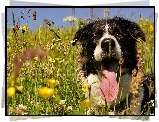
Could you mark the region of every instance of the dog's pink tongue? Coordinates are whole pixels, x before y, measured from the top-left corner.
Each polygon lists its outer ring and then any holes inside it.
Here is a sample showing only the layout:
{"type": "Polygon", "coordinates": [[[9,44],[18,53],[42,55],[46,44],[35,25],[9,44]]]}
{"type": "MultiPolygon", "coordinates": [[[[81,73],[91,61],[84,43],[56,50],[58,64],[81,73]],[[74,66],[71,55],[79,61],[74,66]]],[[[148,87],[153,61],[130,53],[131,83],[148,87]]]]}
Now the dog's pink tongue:
{"type": "Polygon", "coordinates": [[[100,93],[100,94],[104,100],[107,100],[105,101],[109,102],[113,101],[116,97],[118,93],[118,85],[116,80],[115,69],[117,68],[113,67],[110,67],[108,72],[108,70],[103,70],[103,74],[107,77],[103,77],[102,80],[100,88],[101,88],[100,93]]]}

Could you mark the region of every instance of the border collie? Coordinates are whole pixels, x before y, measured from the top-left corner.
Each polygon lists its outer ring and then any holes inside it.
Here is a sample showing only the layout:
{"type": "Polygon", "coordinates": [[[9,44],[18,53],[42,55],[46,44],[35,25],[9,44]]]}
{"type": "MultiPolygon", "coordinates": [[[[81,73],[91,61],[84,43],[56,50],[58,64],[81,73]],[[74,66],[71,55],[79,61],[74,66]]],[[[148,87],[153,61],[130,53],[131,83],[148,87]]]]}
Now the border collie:
{"type": "MultiPolygon", "coordinates": [[[[133,106],[131,102],[134,98],[131,92],[132,80],[132,73],[135,68],[137,71],[137,63],[139,59],[137,56],[137,40],[140,39],[140,41],[146,42],[145,35],[137,23],[136,23],[124,18],[115,16],[117,17],[106,19],[99,19],[94,21],[87,24],[83,27],[78,30],[75,35],[72,43],[73,47],[77,41],[80,41],[82,48],[80,55],[79,63],[80,73],[82,76],[82,83],[88,83],[90,87],[89,88],[89,92],[85,94],[86,99],[90,99],[93,100],[93,112],[90,110],[88,114],[104,114],[96,111],[105,106],[111,108],[108,110],[113,110],[115,107],[118,112],[126,109],[126,106],[132,107],[133,106]],[[120,65],[120,60],[123,59],[122,65],[120,65]]],[[[147,111],[148,107],[147,103],[154,100],[154,87],[150,90],[149,87],[151,83],[153,87],[154,85],[154,73],[149,75],[145,75],[142,77],[142,81],[139,87],[138,92],[139,90],[138,97],[138,105],[133,115],[145,115],[146,111],[147,111]]],[[[154,108],[151,108],[152,113],[154,113],[154,108]]]]}

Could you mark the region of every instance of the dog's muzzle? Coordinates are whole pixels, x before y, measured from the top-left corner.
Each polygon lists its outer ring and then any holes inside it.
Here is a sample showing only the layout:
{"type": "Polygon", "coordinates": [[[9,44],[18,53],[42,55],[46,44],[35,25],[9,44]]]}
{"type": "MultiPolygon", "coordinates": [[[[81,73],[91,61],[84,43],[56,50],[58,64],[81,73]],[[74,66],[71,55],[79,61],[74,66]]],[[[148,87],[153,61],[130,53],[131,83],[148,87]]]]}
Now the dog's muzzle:
{"type": "Polygon", "coordinates": [[[108,52],[109,54],[109,51],[113,50],[115,47],[115,41],[111,38],[106,38],[102,40],[101,43],[101,47],[104,52],[108,52]]]}

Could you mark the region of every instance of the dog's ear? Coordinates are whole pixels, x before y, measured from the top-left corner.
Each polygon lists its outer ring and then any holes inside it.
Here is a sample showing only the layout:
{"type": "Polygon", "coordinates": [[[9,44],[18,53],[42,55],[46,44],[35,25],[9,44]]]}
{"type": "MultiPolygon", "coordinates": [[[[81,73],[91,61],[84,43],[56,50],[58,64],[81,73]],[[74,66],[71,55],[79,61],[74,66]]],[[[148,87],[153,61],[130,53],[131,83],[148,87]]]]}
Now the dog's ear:
{"type": "Polygon", "coordinates": [[[82,41],[80,42],[85,41],[86,41],[90,35],[92,31],[93,23],[90,23],[81,28],[76,32],[74,37],[73,40],[72,45],[74,46],[75,45],[77,41],[82,41]]]}
{"type": "Polygon", "coordinates": [[[138,40],[138,39],[143,41],[146,42],[145,34],[144,33],[137,23],[129,21],[128,25],[129,29],[128,27],[129,31],[129,34],[134,38],[137,40],[138,40]]]}
{"type": "Polygon", "coordinates": [[[119,22],[120,26],[121,24],[124,30],[125,28],[130,35],[132,37],[137,40],[138,39],[143,40],[141,41],[146,41],[144,32],[142,30],[137,23],[134,22],[127,19],[125,19],[121,17],[115,17],[115,19],[119,22]]]}

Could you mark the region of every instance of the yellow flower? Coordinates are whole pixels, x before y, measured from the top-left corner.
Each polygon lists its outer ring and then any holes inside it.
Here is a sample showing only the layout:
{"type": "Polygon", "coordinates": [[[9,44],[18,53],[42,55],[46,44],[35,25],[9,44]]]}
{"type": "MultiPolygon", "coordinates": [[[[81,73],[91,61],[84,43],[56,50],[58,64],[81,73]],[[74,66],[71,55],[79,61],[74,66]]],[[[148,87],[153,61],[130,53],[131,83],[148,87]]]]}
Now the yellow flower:
{"type": "Polygon", "coordinates": [[[50,57],[49,59],[49,63],[50,62],[52,63],[56,61],[50,57]]]}
{"type": "Polygon", "coordinates": [[[51,48],[52,50],[54,47],[54,45],[52,45],[51,48]]]}
{"type": "Polygon", "coordinates": [[[18,28],[22,30],[22,33],[25,33],[28,29],[29,31],[29,27],[27,26],[20,26],[22,27],[18,28]]]}
{"type": "Polygon", "coordinates": [[[26,28],[28,27],[24,26],[23,25],[22,30],[26,30],[25,31],[28,29],[26,28]]]}
{"type": "Polygon", "coordinates": [[[11,48],[7,48],[7,51],[10,52],[11,50],[11,48]]]}
{"type": "Polygon", "coordinates": [[[20,83],[20,78],[18,76],[16,79],[16,83],[20,83]]]}
{"type": "Polygon", "coordinates": [[[59,61],[60,59],[59,58],[55,58],[55,60],[59,61]]]}
{"type": "Polygon", "coordinates": [[[38,92],[41,97],[45,99],[49,98],[54,95],[54,89],[53,88],[43,87],[41,88],[40,88],[38,92]]]}
{"type": "Polygon", "coordinates": [[[62,59],[64,60],[59,61],[59,63],[62,63],[66,60],[62,59]]]}
{"type": "Polygon", "coordinates": [[[83,108],[87,108],[91,107],[92,103],[93,103],[92,100],[88,99],[86,99],[80,102],[80,106],[83,108]]]}
{"type": "Polygon", "coordinates": [[[143,25],[141,22],[139,25],[142,29],[143,25]]]}
{"type": "Polygon", "coordinates": [[[21,92],[23,88],[23,86],[16,86],[16,90],[19,92],[21,92]]]}
{"type": "Polygon", "coordinates": [[[48,79],[47,81],[46,79],[46,82],[49,86],[54,87],[55,87],[60,83],[54,79],[48,79]]]}
{"type": "Polygon", "coordinates": [[[82,86],[82,91],[87,92],[89,91],[89,84],[88,83],[84,83],[82,86]]]}
{"type": "Polygon", "coordinates": [[[39,58],[36,56],[35,58],[34,56],[34,60],[38,61],[39,58]]]}
{"type": "Polygon", "coordinates": [[[15,95],[15,91],[16,91],[15,87],[9,87],[7,90],[7,97],[11,97],[15,95]]]}
{"type": "Polygon", "coordinates": [[[21,71],[24,71],[24,68],[20,68],[21,71]]]}
{"type": "Polygon", "coordinates": [[[145,20],[148,24],[150,21],[150,19],[145,19],[145,20]]]}
{"type": "Polygon", "coordinates": [[[28,30],[29,28],[26,26],[22,26],[18,29],[20,29],[24,31],[28,30]]]}
{"type": "Polygon", "coordinates": [[[22,53],[24,50],[23,48],[22,48],[18,51],[22,53]]]}
{"type": "Polygon", "coordinates": [[[149,26],[149,30],[152,31],[154,30],[154,26],[152,24],[149,26]]]}
{"type": "Polygon", "coordinates": [[[48,72],[50,74],[54,73],[53,72],[53,71],[49,69],[48,72]]]}
{"type": "Polygon", "coordinates": [[[7,36],[7,39],[11,39],[12,37],[11,36],[7,36]]]}

